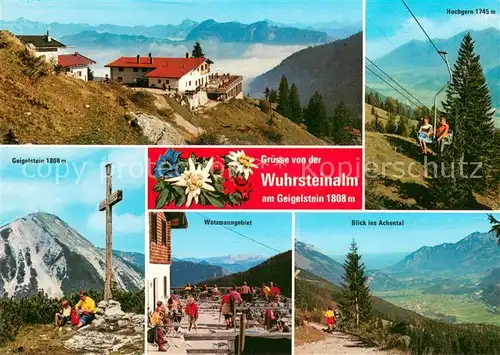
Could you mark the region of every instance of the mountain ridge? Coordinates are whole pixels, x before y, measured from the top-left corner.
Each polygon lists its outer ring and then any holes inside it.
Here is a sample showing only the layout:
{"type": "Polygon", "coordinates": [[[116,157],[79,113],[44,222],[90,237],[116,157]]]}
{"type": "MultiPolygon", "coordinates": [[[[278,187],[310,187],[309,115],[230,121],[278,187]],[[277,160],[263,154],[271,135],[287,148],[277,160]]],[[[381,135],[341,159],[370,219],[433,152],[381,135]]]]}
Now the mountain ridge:
{"type": "MultiPolygon", "coordinates": [[[[52,214],[37,212],[17,219],[0,228],[0,298],[5,297],[23,298],[33,296],[40,288],[51,297],[60,297],[65,294],[76,292],[82,289],[102,289],[104,285],[104,273],[105,257],[104,252],[96,247],[60,218],[52,214]]],[[[113,258],[114,277],[119,287],[125,290],[136,290],[143,287],[144,275],[140,273],[126,261],[120,258],[113,258]]]]}

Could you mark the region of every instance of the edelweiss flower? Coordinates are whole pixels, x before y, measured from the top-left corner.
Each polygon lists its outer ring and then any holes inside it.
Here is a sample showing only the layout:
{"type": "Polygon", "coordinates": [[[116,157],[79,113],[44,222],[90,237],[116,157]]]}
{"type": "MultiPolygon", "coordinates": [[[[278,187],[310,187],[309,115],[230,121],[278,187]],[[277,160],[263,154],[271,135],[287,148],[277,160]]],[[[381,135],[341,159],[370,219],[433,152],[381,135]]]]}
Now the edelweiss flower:
{"type": "Polygon", "coordinates": [[[164,180],[173,183],[173,185],[186,187],[185,194],[187,195],[186,208],[191,206],[193,199],[198,204],[198,199],[202,189],[210,191],[215,191],[214,187],[209,184],[210,180],[210,170],[213,163],[213,159],[209,160],[202,170],[202,164],[200,164],[196,167],[191,158],[188,159],[189,168],[184,171],[179,177],[164,180]]]}
{"type": "Polygon", "coordinates": [[[246,180],[248,180],[249,175],[253,173],[252,169],[259,167],[252,163],[256,160],[250,157],[245,154],[243,150],[235,152],[230,152],[228,156],[232,161],[227,166],[232,166],[236,168],[236,172],[243,174],[246,180]]]}

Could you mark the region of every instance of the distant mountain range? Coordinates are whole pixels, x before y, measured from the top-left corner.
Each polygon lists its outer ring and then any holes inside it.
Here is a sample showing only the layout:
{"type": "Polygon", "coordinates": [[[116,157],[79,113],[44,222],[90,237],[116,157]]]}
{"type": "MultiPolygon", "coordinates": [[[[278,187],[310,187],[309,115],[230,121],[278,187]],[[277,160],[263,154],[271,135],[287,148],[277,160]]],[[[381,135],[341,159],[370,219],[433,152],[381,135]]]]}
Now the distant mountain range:
{"type": "Polygon", "coordinates": [[[182,287],[188,283],[195,284],[201,281],[215,279],[230,274],[230,272],[216,265],[212,265],[206,262],[198,262],[200,263],[175,259],[172,263],[171,270],[171,275],[172,279],[171,283],[173,287],[182,287]]]}
{"type": "MultiPolygon", "coordinates": [[[[91,243],[65,222],[55,215],[39,212],[31,214],[0,227],[0,298],[7,297],[21,298],[33,296],[38,290],[42,290],[52,297],[58,297],[84,289],[103,290],[104,280],[105,253],[91,243]]],[[[135,290],[144,287],[144,273],[135,265],[115,254],[113,261],[114,277],[119,287],[126,290],[135,290]]]]}
{"type": "Polygon", "coordinates": [[[425,274],[439,272],[444,272],[453,273],[457,275],[462,275],[466,273],[478,273],[485,274],[490,272],[496,267],[500,266],[500,251],[495,236],[491,233],[483,233],[475,232],[455,243],[445,243],[434,246],[424,246],[412,253],[402,260],[386,270],[394,275],[399,274],[425,274]]]}
{"type": "Polygon", "coordinates": [[[185,40],[187,41],[206,40],[217,40],[221,42],[236,42],[274,44],[284,45],[291,44],[318,44],[328,42],[328,36],[325,32],[289,27],[280,27],[271,25],[265,21],[256,22],[248,25],[237,22],[220,23],[210,19],[202,22],[190,31],[185,40]]]}
{"type": "MultiPolygon", "coordinates": [[[[135,252],[127,252],[115,250],[113,250],[113,256],[114,256],[118,257],[131,264],[135,267],[139,269],[144,275],[145,271],[145,256],[143,253],[135,252]]],[[[100,250],[104,252],[106,250],[103,248],[97,248],[100,250]]]]}
{"type": "Polygon", "coordinates": [[[140,44],[148,39],[150,43],[171,43],[183,41],[192,42],[199,40],[214,40],[224,43],[257,43],[287,45],[294,44],[318,44],[327,42],[329,38],[327,33],[313,29],[276,26],[267,21],[261,21],[249,24],[245,24],[238,22],[218,22],[212,19],[208,19],[200,23],[190,20],[184,20],[180,25],[123,26],[104,24],[95,26],[87,24],[78,24],[44,23],[31,21],[22,18],[12,21],[0,21],[0,28],[6,29],[16,34],[44,34],[49,28],[53,36],[67,42],[80,45],[84,43],[90,43],[92,38],[96,44],[106,44],[108,40],[113,39],[118,41],[118,45],[124,45],[135,40],[140,44]]]}
{"type": "MultiPolygon", "coordinates": [[[[432,100],[437,91],[443,86],[448,78],[447,70],[443,61],[437,54],[432,46],[428,41],[413,40],[404,44],[374,61],[402,85],[430,107],[432,106],[432,100]]],[[[500,79],[499,71],[500,31],[494,27],[479,31],[469,31],[475,43],[475,52],[480,55],[480,61],[486,76],[488,84],[492,93],[493,107],[500,108],[500,95],[499,91],[500,79]]],[[[458,49],[466,31],[465,31],[446,39],[432,39],[440,50],[447,51],[450,64],[452,69],[458,55],[458,49]]],[[[374,75],[367,71],[366,85],[375,90],[387,95],[394,96],[394,91],[374,75]]],[[[399,101],[406,102],[404,98],[396,97],[399,101]]]]}
{"type": "Polygon", "coordinates": [[[179,260],[185,261],[189,261],[197,263],[205,262],[209,264],[218,266],[233,273],[238,272],[245,271],[265,261],[267,259],[260,255],[230,255],[226,256],[215,257],[199,258],[183,258],[179,260]]]}
{"type": "Polygon", "coordinates": [[[284,60],[276,67],[252,80],[249,85],[249,92],[254,96],[263,96],[264,88],[277,89],[283,74],[287,77],[289,85],[293,83],[297,86],[302,104],[305,106],[316,90],[322,95],[328,112],[332,113],[335,107],[342,101],[349,107],[355,118],[361,118],[363,100],[362,95],[363,80],[362,75],[362,55],[363,37],[361,32],[348,38],[317,46],[309,47],[293,54],[284,60]]]}
{"type": "Polygon", "coordinates": [[[215,279],[206,280],[199,283],[200,285],[205,284],[211,285],[215,284],[219,286],[227,286],[242,285],[245,281],[252,286],[260,286],[264,283],[269,284],[270,280],[278,285],[282,294],[288,297],[291,297],[292,285],[292,251],[288,251],[283,253],[273,256],[262,263],[246,271],[232,274],[230,275],[215,279]]]}
{"type": "Polygon", "coordinates": [[[295,245],[295,267],[312,273],[325,279],[334,284],[340,284],[344,270],[343,265],[329,257],[316,250],[315,247],[296,240],[295,245]]]}

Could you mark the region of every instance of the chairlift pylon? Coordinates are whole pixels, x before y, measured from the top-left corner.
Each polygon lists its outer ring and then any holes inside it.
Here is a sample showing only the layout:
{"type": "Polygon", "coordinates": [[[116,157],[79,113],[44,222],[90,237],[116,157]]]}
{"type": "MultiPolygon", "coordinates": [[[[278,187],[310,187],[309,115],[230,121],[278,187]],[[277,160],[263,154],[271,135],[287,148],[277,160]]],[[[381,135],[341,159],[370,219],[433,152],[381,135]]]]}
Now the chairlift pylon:
{"type": "MultiPolygon", "coordinates": [[[[436,94],[433,101],[434,105],[434,111],[433,128],[434,132],[437,128],[437,97],[448,87],[451,82],[453,78],[447,55],[448,53],[445,51],[437,51],[441,56],[446,64],[449,76],[449,78],[445,84],[436,94]]],[[[442,141],[439,147],[438,155],[443,155],[445,146],[451,145],[453,141],[453,131],[449,130],[447,135],[442,141]]],[[[433,143],[437,144],[437,139],[435,133],[433,136],[433,143]]]]}

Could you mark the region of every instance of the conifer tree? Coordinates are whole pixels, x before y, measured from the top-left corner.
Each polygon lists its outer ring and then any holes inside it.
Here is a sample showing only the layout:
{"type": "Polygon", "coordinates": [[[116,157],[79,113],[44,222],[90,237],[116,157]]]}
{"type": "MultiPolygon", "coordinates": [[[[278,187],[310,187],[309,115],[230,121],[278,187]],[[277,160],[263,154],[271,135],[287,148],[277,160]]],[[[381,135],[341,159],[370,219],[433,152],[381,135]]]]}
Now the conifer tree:
{"type": "Polygon", "coordinates": [[[342,100],[336,107],[333,114],[330,133],[329,135],[333,140],[335,144],[344,144],[344,145],[352,143],[352,135],[346,128],[352,125],[352,119],[351,114],[349,110],[342,100]]]}
{"type": "Polygon", "coordinates": [[[492,214],[488,215],[489,221],[492,226],[490,232],[495,233],[498,240],[498,244],[500,245],[500,220],[497,220],[492,214]]]}
{"type": "Polygon", "coordinates": [[[192,51],[192,57],[195,58],[202,58],[206,55],[203,52],[201,45],[197,40],[192,51]]]}
{"type": "Polygon", "coordinates": [[[277,110],[280,114],[288,118],[290,118],[289,90],[289,85],[287,79],[285,75],[282,75],[279,86],[278,91],[278,97],[277,104],[278,102],[277,110]]]}
{"type": "Polygon", "coordinates": [[[292,84],[290,88],[289,95],[290,119],[294,122],[299,124],[302,120],[302,110],[298,89],[296,85],[292,84]]]}
{"type": "Polygon", "coordinates": [[[269,99],[268,97],[269,102],[274,103],[276,103],[278,99],[278,94],[276,90],[272,89],[269,92],[269,99]]]}
{"type": "Polygon", "coordinates": [[[476,168],[476,163],[482,163],[481,171],[475,173],[483,176],[479,179],[469,179],[469,185],[473,191],[481,192],[486,188],[488,179],[491,175],[493,168],[491,164],[495,155],[495,130],[491,97],[484,73],[479,60],[479,55],[475,54],[473,40],[470,33],[466,33],[459,48],[458,57],[453,69],[453,79],[447,90],[447,97],[443,105],[445,113],[454,132],[454,148],[451,158],[455,163],[464,162],[469,164],[464,165],[464,176],[470,177],[476,168]]]}
{"type": "Polygon", "coordinates": [[[440,160],[435,175],[431,181],[429,187],[432,207],[437,208],[463,209],[473,207],[476,203],[473,192],[482,193],[498,184],[499,167],[494,166],[497,159],[498,147],[494,146],[496,139],[493,118],[494,111],[491,104],[491,98],[484,74],[478,56],[474,51],[474,42],[468,32],[464,37],[459,48],[458,57],[453,69],[453,79],[447,90],[447,98],[443,103],[444,113],[454,133],[452,146],[440,160]]]}
{"type": "Polygon", "coordinates": [[[392,134],[396,134],[398,129],[398,125],[397,124],[395,115],[389,113],[389,115],[386,127],[386,132],[392,134]]]}
{"type": "Polygon", "coordinates": [[[365,265],[361,262],[361,257],[358,252],[358,246],[353,239],[344,263],[344,272],[342,284],[342,290],[343,300],[340,304],[341,311],[348,323],[357,329],[364,323],[370,321],[372,317],[371,312],[371,297],[365,274],[365,265]]]}
{"type": "Polygon", "coordinates": [[[397,128],[397,134],[398,134],[404,137],[408,137],[410,134],[410,124],[409,120],[405,117],[401,116],[403,117],[400,117],[397,128]]]}
{"type": "Polygon", "coordinates": [[[264,93],[264,96],[266,100],[269,100],[270,91],[268,87],[266,87],[263,93],[264,93]]]}
{"type": "Polygon", "coordinates": [[[308,131],[312,134],[318,137],[325,136],[328,132],[328,121],[327,114],[325,106],[322,95],[316,91],[310,99],[308,104],[304,110],[304,122],[306,126],[308,131]]]}

